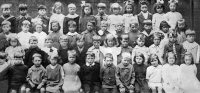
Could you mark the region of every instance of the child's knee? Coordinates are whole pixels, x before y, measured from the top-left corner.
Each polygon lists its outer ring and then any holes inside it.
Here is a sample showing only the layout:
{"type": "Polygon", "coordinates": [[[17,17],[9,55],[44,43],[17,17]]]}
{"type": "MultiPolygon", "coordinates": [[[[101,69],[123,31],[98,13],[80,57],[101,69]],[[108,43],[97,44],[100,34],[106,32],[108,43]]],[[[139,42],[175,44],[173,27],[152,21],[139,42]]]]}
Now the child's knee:
{"type": "Polygon", "coordinates": [[[17,93],[17,90],[11,89],[10,93],[17,93]]]}
{"type": "Polygon", "coordinates": [[[30,93],[30,88],[26,88],[26,93],[30,93]]]}
{"type": "Polygon", "coordinates": [[[24,93],[26,91],[26,87],[23,85],[20,90],[22,92],[20,93],[24,93]]]}
{"type": "Polygon", "coordinates": [[[40,91],[40,93],[45,93],[45,88],[41,88],[40,91]]]}

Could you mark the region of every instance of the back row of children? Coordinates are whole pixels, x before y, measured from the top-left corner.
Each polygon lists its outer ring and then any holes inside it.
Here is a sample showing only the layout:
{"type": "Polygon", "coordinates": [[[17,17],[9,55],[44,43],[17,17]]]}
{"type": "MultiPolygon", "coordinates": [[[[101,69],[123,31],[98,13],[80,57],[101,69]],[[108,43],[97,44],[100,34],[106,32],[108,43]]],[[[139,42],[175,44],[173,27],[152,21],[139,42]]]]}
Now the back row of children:
{"type": "Polygon", "coordinates": [[[25,18],[30,18],[27,14],[27,5],[23,4],[20,5],[20,11],[21,15],[19,23],[12,22],[15,18],[10,15],[10,5],[6,4],[2,5],[3,17],[1,27],[2,27],[2,31],[0,35],[1,41],[0,49],[1,51],[1,65],[0,74],[2,78],[0,82],[2,86],[0,90],[7,92],[15,93],[19,91],[29,93],[33,91],[60,93],[60,89],[66,93],[76,93],[80,92],[91,93],[99,93],[102,87],[102,93],[115,93],[120,91],[122,93],[132,92],[141,93],[149,93],[149,87],[153,93],[157,92],[162,93],[162,89],[167,93],[177,93],[181,92],[188,93],[198,93],[200,88],[200,84],[196,76],[199,62],[199,45],[194,41],[195,37],[195,31],[186,28],[186,23],[181,14],[176,11],[177,2],[173,0],[169,1],[170,12],[163,14],[164,6],[159,2],[157,3],[155,8],[158,13],[154,13],[152,21],[150,16],[152,16],[148,11],[147,2],[141,2],[141,13],[135,16],[132,14],[133,6],[130,2],[125,5],[125,12],[124,16],[119,14],[122,8],[118,3],[111,4],[111,10],[112,14],[108,16],[105,13],[106,6],[103,2],[98,4],[98,14],[95,16],[92,15],[92,7],[89,3],[82,4],[83,14],[80,18],[75,12],[76,8],[74,4],[68,4],[69,13],[66,17],[61,13],[63,5],[59,2],[56,2],[53,8],[53,14],[49,20],[46,14],[46,7],[42,5],[38,8],[39,15],[30,21],[25,18]],[[19,27],[19,28],[18,33],[15,27],[19,27]],[[131,15],[131,20],[129,19],[131,15]],[[163,18],[157,16],[162,16],[163,18]]]}

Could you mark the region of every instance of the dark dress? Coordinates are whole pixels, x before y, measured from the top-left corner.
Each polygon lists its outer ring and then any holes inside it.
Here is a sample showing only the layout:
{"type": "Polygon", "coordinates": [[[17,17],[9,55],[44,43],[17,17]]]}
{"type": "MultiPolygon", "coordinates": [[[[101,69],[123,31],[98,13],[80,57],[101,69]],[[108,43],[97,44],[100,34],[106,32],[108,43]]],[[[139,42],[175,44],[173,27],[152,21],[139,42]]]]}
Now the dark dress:
{"type": "MultiPolygon", "coordinates": [[[[4,17],[3,15],[1,16],[0,17],[0,24],[5,20],[9,21],[11,24],[11,28],[10,32],[12,33],[16,33],[16,18],[15,17],[11,15],[7,17],[4,17]]],[[[2,31],[3,30],[0,31],[1,33],[2,31]]]]}
{"type": "Polygon", "coordinates": [[[79,32],[79,22],[80,16],[76,15],[78,16],[74,16],[74,18],[68,16],[68,15],[64,18],[63,27],[63,34],[67,34],[69,31],[68,26],[68,22],[71,20],[75,21],[77,26],[77,32],[79,32]]]}
{"type": "MultiPolygon", "coordinates": [[[[16,33],[18,33],[22,31],[21,26],[22,28],[22,23],[24,20],[28,20],[31,24],[31,18],[32,20],[31,16],[29,16],[28,14],[24,16],[20,15],[20,16],[16,18],[16,33]]],[[[33,29],[29,29],[32,30],[29,32],[33,32],[33,29]]],[[[30,26],[30,28],[31,28],[31,27],[30,26]]]]}

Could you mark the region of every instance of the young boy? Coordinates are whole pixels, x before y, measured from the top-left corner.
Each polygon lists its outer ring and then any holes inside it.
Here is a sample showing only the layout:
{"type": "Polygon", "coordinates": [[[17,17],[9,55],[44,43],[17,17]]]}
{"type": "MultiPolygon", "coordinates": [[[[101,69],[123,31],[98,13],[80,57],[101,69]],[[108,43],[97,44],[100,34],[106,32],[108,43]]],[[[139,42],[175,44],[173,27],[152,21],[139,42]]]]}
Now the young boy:
{"type": "Polygon", "coordinates": [[[98,11],[98,13],[95,17],[97,20],[97,30],[100,30],[101,26],[101,21],[107,21],[108,15],[105,13],[106,9],[106,4],[104,3],[98,3],[97,7],[98,11]]]}
{"type": "MultiPolygon", "coordinates": [[[[0,18],[0,23],[1,23],[5,20],[9,21],[11,24],[11,28],[10,32],[12,33],[16,33],[16,18],[15,17],[11,15],[11,11],[10,7],[11,9],[11,4],[2,4],[1,7],[2,12],[2,16],[0,18]]],[[[1,30],[0,32],[2,32],[1,30]]]]}
{"type": "Polygon", "coordinates": [[[71,20],[72,21],[68,21],[68,25],[69,31],[67,34],[70,46],[71,47],[75,47],[76,45],[76,39],[79,34],[77,32],[77,26],[78,26],[75,21],[71,20]]]}
{"type": "Polygon", "coordinates": [[[81,67],[80,72],[80,76],[83,88],[83,91],[86,93],[100,93],[101,82],[100,79],[100,64],[95,62],[94,63],[95,55],[95,54],[91,52],[87,52],[86,57],[86,63],[82,66],[81,67]]]}
{"type": "Polygon", "coordinates": [[[14,33],[12,33],[10,32],[11,28],[10,25],[11,27],[11,23],[10,22],[5,20],[6,21],[4,21],[1,23],[2,33],[6,36],[7,40],[13,36],[13,35],[17,35],[14,33]]]}
{"type": "Polygon", "coordinates": [[[146,41],[145,39],[146,43],[145,41],[145,46],[148,47],[153,44],[153,43],[152,39],[151,39],[154,32],[152,30],[152,24],[151,20],[144,20],[143,22],[144,30],[142,32],[145,36],[146,34],[146,41]]]}
{"type": "Polygon", "coordinates": [[[31,93],[36,91],[40,91],[40,93],[45,93],[45,89],[44,86],[47,78],[46,75],[46,69],[41,65],[42,59],[42,55],[37,53],[34,53],[32,57],[32,61],[34,65],[29,68],[27,76],[26,80],[27,78],[28,85],[26,89],[26,93],[31,93]]]}
{"type": "MultiPolygon", "coordinates": [[[[16,33],[18,33],[23,30],[21,29],[22,25],[22,23],[24,20],[28,20],[31,24],[31,18],[32,20],[31,15],[30,17],[27,13],[28,7],[26,4],[20,4],[19,6],[19,10],[20,14],[16,19],[16,33]]],[[[31,30],[30,32],[32,32],[31,30]]]]}
{"type": "Polygon", "coordinates": [[[140,27],[140,31],[142,31],[143,26],[144,28],[143,21],[146,20],[152,20],[152,14],[148,12],[148,4],[145,0],[141,2],[140,5],[141,12],[138,14],[138,19],[140,27]]]}
{"type": "Polygon", "coordinates": [[[136,42],[137,38],[138,35],[140,31],[139,30],[139,24],[137,23],[131,23],[130,26],[130,31],[128,32],[129,38],[129,45],[134,48],[137,44],[136,42]]]}
{"type": "Polygon", "coordinates": [[[46,37],[44,43],[45,41],[45,47],[44,47],[41,49],[49,55],[49,56],[54,55],[58,55],[58,50],[54,47],[53,47],[52,43],[53,45],[53,38],[49,36],[46,37]]]}
{"type": "Polygon", "coordinates": [[[135,75],[134,69],[132,65],[129,63],[133,63],[131,61],[131,57],[130,53],[124,52],[122,55],[122,62],[117,66],[116,71],[116,78],[117,86],[119,86],[120,93],[133,93],[134,89],[135,75]]]}
{"type": "MultiPolygon", "coordinates": [[[[101,21],[101,25],[99,26],[101,26],[99,31],[98,29],[97,35],[101,36],[102,41],[104,41],[107,34],[111,34],[110,33],[107,29],[108,29],[108,25],[107,21],[101,21]]],[[[103,42],[100,44],[103,45],[103,42]]]]}
{"type": "Polygon", "coordinates": [[[104,57],[105,65],[101,68],[100,75],[102,83],[102,87],[103,93],[117,93],[116,79],[115,74],[116,68],[113,64],[113,57],[111,53],[107,53],[107,55],[106,53],[104,57]]]}
{"type": "Polygon", "coordinates": [[[116,35],[119,43],[122,43],[120,41],[121,35],[125,33],[124,30],[124,24],[123,23],[119,23],[117,24],[116,25],[116,35]]]}
{"type": "Polygon", "coordinates": [[[68,54],[67,56],[68,52],[67,52],[69,48],[69,41],[68,36],[64,35],[62,35],[62,37],[61,35],[59,39],[60,47],[58,51],[58,54],[61,58],[61,60],[59,64],[62,65],[66,63],[67,61],[68,63],[68,54]]]}

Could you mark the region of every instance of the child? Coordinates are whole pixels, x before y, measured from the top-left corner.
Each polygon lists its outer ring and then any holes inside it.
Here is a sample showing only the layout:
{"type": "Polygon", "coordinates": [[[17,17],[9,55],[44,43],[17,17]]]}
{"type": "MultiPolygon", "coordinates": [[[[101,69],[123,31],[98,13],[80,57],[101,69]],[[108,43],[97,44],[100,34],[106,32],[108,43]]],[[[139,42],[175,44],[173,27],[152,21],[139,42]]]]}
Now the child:
{"type": "Polygon", "coordinates": [[[169,7],[170,11],[165,14],[164,16],[166,20],[169,24],[171,27],[171,29],[175,29],[176,25],[177,25],[177,21],[183,18],[181,14],[182,13],[180,13],[176,11],[178,3],[177,0],[170,0],[169,3],[169,7]]]}
{"type": "Polygon", "coordinates": [[[175,64],[175,63],[177,59],[176,55],[172,52],[168,52],[166,56],[166,62],[167,62],[164,66],[163,64],[162,71],[163,87],[163,88],[165,92],[166,93],[178,93],[180,92],[179,81],[180,83],[179,76],[180,72],[179,69],[180,69],[178,65],[175,64]]]}
{"type": "Polygon", "coordinates": [[[75,64],[76,60],[76,56],[77,58],[76,51],[74,50],[68,50],[68,63],[66,63],[63,65],[64,73],[64,83],[62,87],[62,88],[64,91],[64,93],[79,93],[79,92],[81,88],[81,82],[79,78],[78,74],[80,70],[80,66],[76,63],[75,64]]]}
{"type": "Polygon", "coordinates": [[[141,28],[145,26],[143,24],[144,22],[142,21],[147,20],[152,20],[152,14],[148,12],[148,3],[146,1],[142,1],[141,3],[140,1],[140,6],[141,12],[137,15],[138,17],[139,24],[141,32],[143,29],[141,28]]]}
{"type": "Polygon", "coordinates": [[[97,14],[95,17],[97,20],[97,27],[98,29],[96,30],[100,30],[101,26],[101,22],[103,21],[107,21],[108,15],[105,13],[106,9],[106,4],[104,3],[98,3],[97,6],[98,13],[97,14]]]}
{"type": "Polygon", "coordinates": [[[200,48],[199,44],[195,42],[196,35],[195,37],[196,34],[194,30],[192,30],[188,29],[187,31],[186,29],[186,39],[188,39],[184,42],[183,43],[183,47],[187,52],[191,52],[192,54],[194,63],[197,64],[199,63],[200,49],[200,48]]]}
{"type": "Polygon", "coordinates": [[[80,16],[76,14],[76,9],[77,11],[76,6],[76,5],[72,3],[68,5],[68,10],[69,14],[64,18],[63,29],[63,34],[67,34],[69,31],[68,27],[69,29],[69,21],[72,21],[70,20],[75,21],[77,28],[76,26],[76,30],[78,30],[77,32],[79,32],[79,21],[80,16]]]}
{"type": "Polygon", "coordinates": [[[97,35],[95,29],[95,22],[91,21],[88,21],[87,23],[87,27],[85,31],[81,33],[84,37],[85,41],[85,45],[86,44],[88,48],[92,46],[92,37],[95,35],[97,35]]]}
{"type": "Polygon", "coordinates": [[[132,3],[128,3],[125,5],[123,17],[124,17],[125,33],[128,33],[130,30],[130,24],[133,23],[138,23],[138,19],[137,15],[133,15],[134,11],[134,7],[132,3]]]}
{"type": "Polygon", "coordinates": [[[10,32],[11,28],[11,23],[10,22],[5,20],[5,22],[4,20],[1,24],[1,28],[2,32],[1,33],[5,35],[7,40],[14,35],[15,35],[17,34],[13,33],[10,32]]]}
{"type": "Polygon", "coordinates": [[[77,28],[78,24],[76,24],[76,22],[72,20],[70,20],[69,22],[68,20],[68,24],[69,32],[67,34],[70,46],[71,47],[75,47],[76,45],[76,39],[79,34],[77,32],[77,28]]]}
{"type": "Polygon", "coordinates": [[[35,27],[35,33],[34,31],[33,36],[37,37],[38,41],[38,46],[41,48],[43,48],[45,44],[43,43],[45,43],[45,39],[47,36],[47,35],[43,30],[43,24],[41,23],[34,23],[35,27]]]}
{"type": "Polygon", "coordinates": [[[154,31],[159,30],[160,24],[161,22],[165,20],[164,14],[165,16],[164,10],[165,12],[165,7],[163,3],[159,2],[159,0],[157,0],[157,3],[156,3],[154,8],[155,14],[153,14],[152,21],[152,26],[154,31]]]}
{"type": "Polygon", "coordinates": [[[187,26],[185,20],[186,19],[180,19],[179,21],[178,19],[177,25],[175,29],[175,31],[176,31],[178,35],[177,39],[178,43],[182,44],[185,40],[186,42],[186,36],[185,31],[187,30],[187,26]]]}
{"type": "Polygon", "coordinates": [[[44,47],[41,49],[49,55],[49,56],[54,55],[58,55],[58,50],[54,47],[53,47],[52,43],[53,45],[53,38],[48,36],[47,38],[46,36],[44,43],[45,41],[45,47],[44,47]]]}
{"type": "MultiPolygon", "coordinates": [[[[104,56],[106,53],[111,53],[113,56],[113,63],[116,67],[117,65],[117,57],[120,53],[121,52],[121,48],[116,46],[118,46],[118,43],[117,38],[115,38],[112,34],[108,34],[105,39],[104,42],[104,46],[100,47],[100,52],[103,53],[104,56]]],[[[104,60],[103,63],[104,65],[104,60]]]]}
{"type": "Polygon", "coordinates": [[[152,24],[151,20],[144,20],[143,23],[144,29],[143,27],[144,31],[142,32],[145,36],[146,34],[146,41],[145,39],[146,43],[145,41],[145,46],[148,47],[153,44],[152,40],[151,39],[154,32],[152,29],[152,24]]]}
{"type": "Polygon", "coordinates": [[[41,65],[42,59],[42,55],[37,53],[34,53],[32,57],[32,61],[34,65],[29,68],[27,76],[26,80],[27,78],[28,85],[26,89],[26,93],[31,93],[39,90],[40,92],[41,93],[45,93],[45,89],[44,86],[46,82],[47,77],[46,76],[46,72],[45,68],[41,65]]]}
{"type": "Polygon", "coordinates": [[[119,86],[120,93],[133,93],[134,91],[135,76],[135,72],[133,66],[131,65],[132,61],[131,63],[131,57],[130,53],[124,52],[122,55],[122,62],[119,64],[118,65],[116,69],[116,80],[117,86],[119,86]]]}
{"type": "Polygon", "coordinates": [[[69,41],[68,36],[64,35],[62,35],[62,37],[61,35],[59,39],[60,47],[58,51],[58,55],[61,57],[61,61],[60,62],[62,63],[58,63],[63,66],[63,64],[67,63],[68,61],[67,50],[68,52],[69,46],[69,41]]]}
{"type": "Polygon", "coordinates": [[[9,43],[5,34],[4,33],[0,33],[0,52],[4,52],[5,50],[9,45],[9,43]]]}
{"type": "Polygon", "coordinates": [[[116,24],[121,23],[123,23],[123,17],[124,16],[120,15],[121,10],[122,12],[122,7],[117,3],[113,3],[110,8],[110,11],[114,14],[112,14],[108,16],[108,20],[107,20],[109,24],[109,29],[108,30],[111,34],[115,35],[116,33],[116,24]]]}
{"type": "MultiPolygon", "coordinates": [[[[110,33],[108,30],[108,25],[107,21],[101,21],[101,25],[100,29],[97,33],[97,35],[101,36],[102,41],[104,41],[107,34],[111,34],[110,33]]],[[[103,45],[103,42],[100,44],[103,45]]]]}
{"type": "Polygon", "coordinates": [[[27,77],[28,68],[27,66],[22,63],[24,63],[23,60],[24,54],[19,52],[15,52],[17,53],[14,53],[14,58],[15,62],[14,65],[9,68],[9,78],[10,76],[9,81],[9,86],[11,93],[25,93],[26,75],[27,77]]]}
{"type": "Polygon", "coordinates": [[[161,40],[160,44],[162,48],[163,46],[163,49],[165,45],[169,42],[168,35],[170,26],[166,21],[162,21],[160,24],[160,27],[159,28],[161,33],[164,35],[163,40],[161,40]]]}
{"type": "Polygon", "coordinates": [[[135,63],[134,59],[137,53],[139,52],[143,54],[146,60],[144,60],[144,64],[148,65],[147,64],[147,60],[149,57],[149,51],[148,47],[147,47],[143,44],[145,44],[145,38],[146,38],[144,34],[140,33],[138,36],[137,41],[137,45],[133,48],[132,52],[132,56],[133,64],[135,63]]]}
{"type": "Polygon", "coordinates": [[[134,23],[134,22],[130,24],[130,31],[128,32],[129,38],[129,45],[134,48],[137,44],[136,41],[137,41],[137,37],[140,32],[138,29],[139,29],[139,24],[138,23],[134,23]]]}
{"type": "Polygon", "coordinates": [[[49,33],[54,32],[51,28],[52,28],[52,27],[51,23],[56,20],[60,25],[60,29],[57,31],[61,34],[63,34],[63,23],[65,16],[62,14],[63,10],[63,4],[60,2],[55,2],[52,8],[52,11],[53,13],[50,18],[49,25],[49,33]]]}
{"type": "Polygon", "coordinates": [[[146,74],[146,78],[148,82],[148,85],[152,92],[153,93],[157,93],[156,91],[158,91],[158,93],[163,93],[162,92],[162,75],[161,77],[162,73],[162,66],[160,65],[161,63],[159,59],[158,55],[154,54],[151,54],[149,60],[149,64],[150,62],[151,66],[147,67],[146,74]]]}
{"type": "MultiPolygon", "coordinates": [[[[31,23],[32,18],[30,18],[32,17],[27,14],[28,6],[25,4],[19,4],[19,10],[20,14],[16,19],[16,33],[18,33],[23,30],[21,29],[22,25],[22,22],[25,20],[27,20],[31,23]]],[[[31,30],[30,32],[32,32],[31,30]]]]}
{"type": "Polygon", "coordinates": [[[122,42],[119,42],[121,35],[125,33],[124,30],[124,24],[123,23],[120,23],[116,24],[116,34],[113,36],[116,36],[119,43],[120,44],[122,42]]]}
{"type": "Polygon", "coordinates": [[[117,93],[116,79],[115,75],[116,71],[116,66],[113,65],[113,57],[111,53],[108,53],[104,56],[105,64],[101,69],[100,75],[102,82],[102,89],[103,93],[117,93]]]}
{"type": "MultiPolygon", "coordinates": [[[[2,12],[2,16],[0,18],[0,23],[1,23],[5,20],[10,22],[11,24],[11,31],[10,29],[11,33],[16,33],[16,18],[15,17],[11,15],[11,9],[10,9],[12,5],[10,4],[2,4],[1,7],[2,12]]],[[[1,30],[0,32],[2,32],[1,30]]]]}
{"type": "Polygon", "coordinates": [[[59,60],[59,56],[55,54],[50,56],[49,55],[49,59],[51,63],[52,64],[49,64],[46,68],[46,74],[47,78],[46,85],[46,93],[53,93],[51,92],[56,93],[60,93],[60,90],[63,83],[64,72],[62,66],[58,64],[59,60]]]}
{"type": "MultiPolygon", "coordinates": [[[[168,35],[169,41],[169,43],[164,46],[164,58],[165,58],[167,53],[169,52],[173,52],[177,58],[176,62],[174,63],[178,65],[179,65],[183,62],[182,59],[183,61],[182,57],[183,59],[183,54],[185,51],[182,45],[177,42],[177,33],[173,32],[175,31],[170,31],[168,35]]],[[[165,62],[166,64],[166,61],[165,62]]]]}
{"type": "MultiPolygon", "coordinates": [[[[93,9],[91,4],[89,3],[85,3],[84,5],[83,3],[82,10],[82,14],[79,21],[80,26],[79,27],[80,31],[79,29],[80,32],[78,33],[81,33],[87,29],[87,25],[89,21],[90,22],[93,21],[96,25],[97,22],[96,18],[93,16],[93,9]]],[[[95,25],[94,25],[95,28],[97,26],[95,25]]]]}
{"type": "MultiPolygon", "coordinates": [[[[143,54],[139,52],[138,52],[134,58],[135,65],[134,63],[133,67],[135,72],[135,92],[138,93],[149,93],[149,89],[146,78],[146,72],[147,66],[143,63],[145,62],[145,58],[143,54]]],[[[148,60],[147,58],[146,60],[148,60]]]]}
{"type": "Polygon", "coordinates": [[[58,50],[60,46],[59,42],[59,38],[62,34],[59,32],[61,28],[61,27],[58,21],[52,21],[50,24],[50,28],[52,32],[48,35],[53,38],[54,44],[53,42],[53,47],[57,48],[58,50]]]}
{"type": "Polygon", "coordinates": [[[26,20],[25,19],[22,23],[22,31],[17,34],[20,44],[26,49],[29,47],[29,39],[32,35],[33,34],[29,32],[30,26],[30,22],[26,20]]]}
{"type": "Polygon", "coordinates": [[[182,86],[180,86],[183,92],[186,93],[198,93],[200,90],[200,83],[196,76],[197,72],[197,68],[195,64],[194,65],[194,61],[193,58],[192,53],[188,52],[186,52],[184,58],[184,64],[181,64],[180,67],[180,85],[182,86]]]}
{"type": "Polygon", "coordinates": [[[158,57],[161,64],[163,64],[163,58],[162,60],[163,56],[163,51],[165,50],[161,47],[160,42],[162,40],[163,36],[161,33],[157,32],[156,31],[153,35],[153,39],[152,37],[154,44],[152,44],[149,48],[149,53],[152,54],[156,54],[158,57]]]}
{"type": "Polygon", "coordinates": [[[95,62],[94,63],[95,55],[95,54],[91,52],[87,52],[86,57],[86,65],[85,63],[82,67],[81,65],[80,74],[82,85],[83,91],[86,93],[100,93],[101,82],[100,79],[100,64],[95,62]]]}
{"type": "Polygon", "coordinates": [[[38,14],[33,20],[32,18],[32,23],[34,20],[38,20],[42,21],[43,25],[43,30],[47,35],[48,33],[49,22],[49,18],[46,14],[47,8],[45,5],[39,5],[37,9],[38,9],[38,14]]]}
{"type": "Polygon", "coordinates": [[[0,86],[1,88],[0,89],[1,93],[8,93],[8,76],[9,74],[8,73],[9,65],[6,61],[6,55],[8,54],[1,52],[0,53],[0,86]]]}

